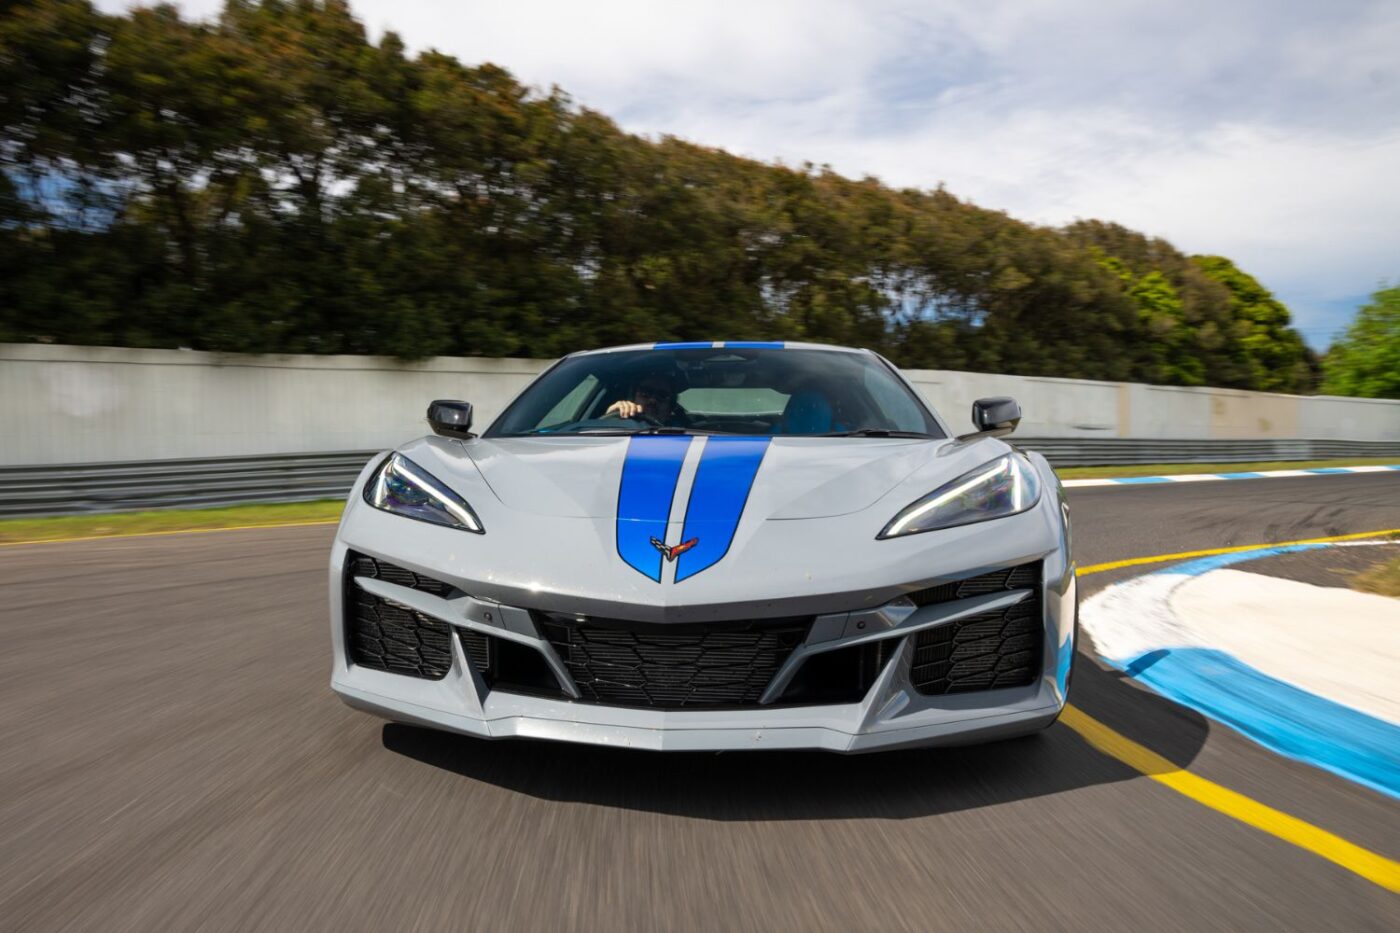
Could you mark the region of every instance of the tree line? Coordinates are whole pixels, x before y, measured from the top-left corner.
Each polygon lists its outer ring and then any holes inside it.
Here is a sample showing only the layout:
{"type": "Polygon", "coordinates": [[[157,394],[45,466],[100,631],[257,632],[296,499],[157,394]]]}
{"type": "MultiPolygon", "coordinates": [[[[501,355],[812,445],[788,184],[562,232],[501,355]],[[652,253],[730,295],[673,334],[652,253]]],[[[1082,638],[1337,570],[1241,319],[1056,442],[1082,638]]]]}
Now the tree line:
{"type": "Polygon", "coordinates": [[[1058,230],[1027,224],[936,190],[900,189],[815,167],[766,164],[673,138],[638,138],[558,90],[534,91],[494,64],[471,66],[434,50],[411,56],[393,32],[374,43],[342,0],[230,0],[216,22],[186,21],[169,5],[105,16],[85,0],[0,0],[0,340],[262,352],[551,357],[586,347],[657,339],[791,339],[867,346],[906,366],[1303,392],[1316,387],[1320,367],[1271,292],[1224,256],[1185,256],[1170,244],[1117,225],[1086,220],[1058,230]]]}

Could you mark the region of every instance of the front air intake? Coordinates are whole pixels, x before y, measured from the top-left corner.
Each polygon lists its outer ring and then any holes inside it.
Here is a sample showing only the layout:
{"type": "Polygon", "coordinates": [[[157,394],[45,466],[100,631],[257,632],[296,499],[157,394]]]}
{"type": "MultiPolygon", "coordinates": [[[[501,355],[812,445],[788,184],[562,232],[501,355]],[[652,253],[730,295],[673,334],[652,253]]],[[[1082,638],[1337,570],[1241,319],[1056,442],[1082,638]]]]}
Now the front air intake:
{"type": "Polygon", "coordinates": [[[1030,590],[1021,601],[1005,609],[978,614],[916,633],[910,681],[917,691],[928,696],[1028,686],[1040,675],[1044,633],[1040,562],[1035,562],[933,587],[909,595],[920,606],[973,596],[1019,589],[1030,590]]]}
{"type": "Polygon", "coordinates": [[[451,630],[446,623],[367,592],[355,583],[355,576],[372,577],[440,596],[446,596],[455,591],[450,585],[375,558],[352,552],[347,555],[344,584],[345,639],[350,662],[371,669],[431,680],[442,680],[452,667],[451,630]]]}

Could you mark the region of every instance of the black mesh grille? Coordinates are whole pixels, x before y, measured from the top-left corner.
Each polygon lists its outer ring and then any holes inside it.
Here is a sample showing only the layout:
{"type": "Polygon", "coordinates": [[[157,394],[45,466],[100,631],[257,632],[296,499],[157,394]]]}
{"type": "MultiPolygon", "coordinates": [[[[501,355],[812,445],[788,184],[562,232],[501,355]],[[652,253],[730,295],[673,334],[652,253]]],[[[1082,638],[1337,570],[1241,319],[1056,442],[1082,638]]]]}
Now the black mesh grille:
{"type": "Polygon", "coordinates": [[[360,576],[373,578],[429,593],[441,597],[448,597],[459,592],[449,584],[375,558],[351,551],[347,556],[347,575],[352,576],[360,576]]]}
{"type": "Polygon", "coordinates": [[[451,667],[450,629],[447,624],[415,611],[403,607],[366,592],[347,579],[346,598],[347,607],[346,636],[351,661],[355,664],[383,671],[435,680],[443,679],[451,667]]]}
{"type": "Polygon", "coordinates": [[[491,668],[492,658],[491,646],[495,639],[477,631],[465,629],[457,629],[465,653],[472,666],[479,671],[485,672],[491,668]]]}
{"type": "Polygon", "coordinates": [[[805,638],[810,619],[736,625],[724,623],[681,631],[671,626],[644,627],[624,622],[601,624],[604,620],[582,622],[541,619],[541,628],[567,667],[585,700],[616,705],[665,709],[755,706],[763,691],[794,648],[805,638]]]}
{"type": "Polygon", "coordinates": [[[958,599],[1015,589],[1038,587],[1042,576],[1042,563],[1036,561],[928,588],[908,594],[910,599],[920,606],[946,602],[958,599]]]}
{"type": "Polygon", "coordinates": [[[1043,622],[1040,579],[1041,567],[1037,562],[935,587],[910,596],[921,605],[1001,591],[1024,588],[1033,590],[1026,598],[1006,609],[983,613],[919,632],[915,637],[911,682],[921,694],[937,695],[1031,685],[1040,673],[1043,648],[1043,622]]]}

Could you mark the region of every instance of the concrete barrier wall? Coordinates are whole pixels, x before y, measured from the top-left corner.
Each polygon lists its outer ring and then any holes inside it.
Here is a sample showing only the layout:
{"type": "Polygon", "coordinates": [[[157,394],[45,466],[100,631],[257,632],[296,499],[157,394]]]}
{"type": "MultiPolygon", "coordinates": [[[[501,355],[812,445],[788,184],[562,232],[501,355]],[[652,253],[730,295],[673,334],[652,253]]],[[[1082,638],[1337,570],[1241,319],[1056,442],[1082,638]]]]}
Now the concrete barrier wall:
{"type": "MultiPolygon", "coordinates": [[[[424,409],[432,398],[465,398],[478,407],[477,424],[485,426],[549,361],[518,359],[440,358],[413,365],[370,356],[258,356],[179,351],[0,344],[0,465],[31,465],[373,449],[388,447],[425,432],[424,409]]],[[[1026,437],[1400,440],[1400,402],[1278,395],[1209,388],[1179,388],[1078,380],[913,369],[906,374],[956,430],[970,429],[970,405],[975,398],[1007,394],[1020,400],[1025,416],[1019,434],[1026,437]]]]}
{"type": "Polygon", "coordinates": [[[414,365],[381,358],[342,356],[257,356],[181,351],[0,344],[0,465],[58,464],[279,453],[347,451],[386,448],[427,432],[425,408],[433,398],[466,398],[479,407],[478,424],[487,424],[548,362],[513,359],[441,358],[414,365]]]}

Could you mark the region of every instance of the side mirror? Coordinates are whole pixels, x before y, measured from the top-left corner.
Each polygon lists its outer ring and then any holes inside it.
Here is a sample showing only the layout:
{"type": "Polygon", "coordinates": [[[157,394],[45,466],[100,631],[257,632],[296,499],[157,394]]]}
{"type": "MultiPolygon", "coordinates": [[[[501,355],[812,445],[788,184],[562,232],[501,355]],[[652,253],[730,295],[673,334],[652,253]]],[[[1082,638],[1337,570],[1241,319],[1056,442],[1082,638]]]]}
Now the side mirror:
{"type": "Polygon", "coordinates": [[[1007,397],[993,397],[976,400],[972,406],[972,420],[978,431],[972,434],[962,436],[958,439],[969,439],[982,436],[1002,436],[1014,432],[1022,417],[1019,405],[1014,399],[1007,397]]]}
{"type": "Polygon", "coordinates": [[[476,436],[470,432],[473,414],[472,406],[469,402],[454,400],[434,400],[427,408],[427,419],[434,433],[445,437],[460,438],[471,438],[476,436]]]}

